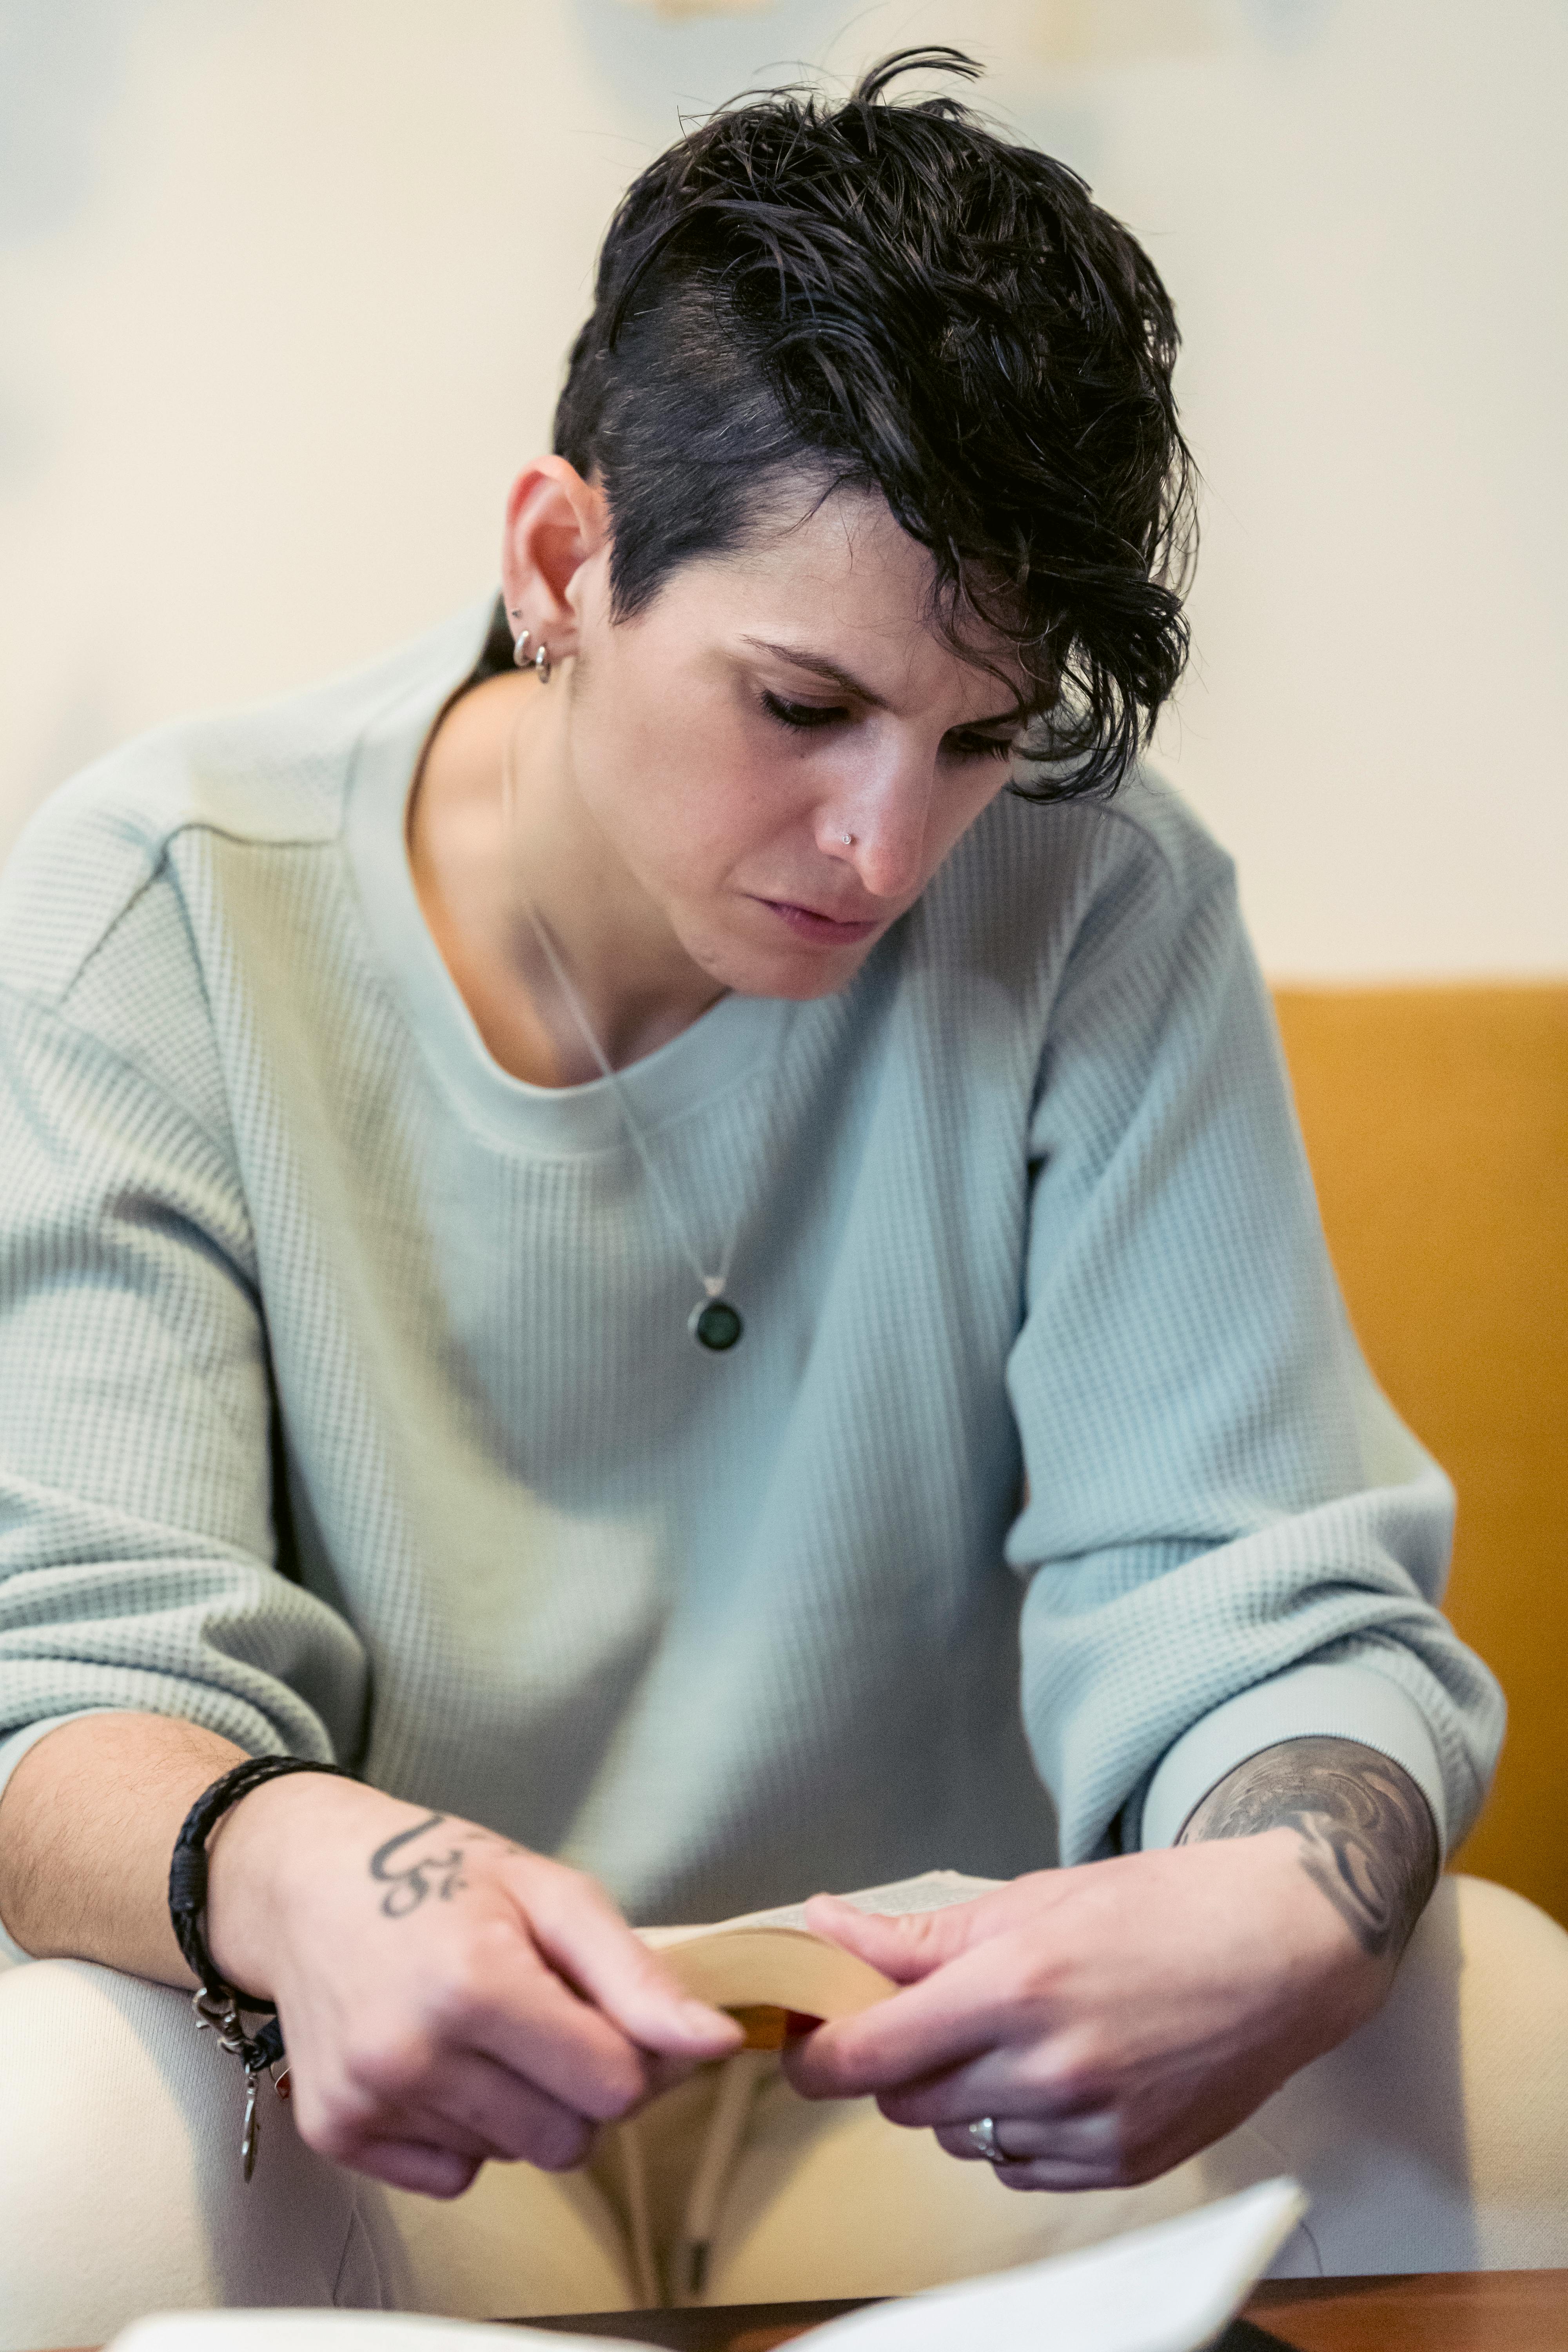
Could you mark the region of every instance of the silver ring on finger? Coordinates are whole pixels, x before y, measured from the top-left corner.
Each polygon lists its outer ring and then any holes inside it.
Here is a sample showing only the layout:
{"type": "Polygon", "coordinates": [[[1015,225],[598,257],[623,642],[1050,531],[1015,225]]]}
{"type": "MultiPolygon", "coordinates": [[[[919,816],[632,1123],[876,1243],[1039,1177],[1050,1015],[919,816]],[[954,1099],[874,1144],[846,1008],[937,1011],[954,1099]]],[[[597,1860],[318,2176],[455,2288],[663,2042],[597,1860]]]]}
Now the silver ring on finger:
{"type": "Polygon", "coordinates": [[[1005,2166],[1016,2161],[999,2144],[994,2118],[984,2116],[969,2124],[966,2127],[969,2137],[981,2156],[994,2167],[1005,2166]]]}

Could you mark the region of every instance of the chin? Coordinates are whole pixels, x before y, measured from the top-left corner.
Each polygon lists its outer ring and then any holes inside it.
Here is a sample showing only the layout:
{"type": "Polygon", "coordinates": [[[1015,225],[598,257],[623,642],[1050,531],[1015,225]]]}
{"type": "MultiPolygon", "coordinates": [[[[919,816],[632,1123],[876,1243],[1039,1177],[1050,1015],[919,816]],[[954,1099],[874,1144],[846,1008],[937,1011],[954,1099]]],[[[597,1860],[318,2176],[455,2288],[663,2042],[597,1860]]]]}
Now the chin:
{"type": "Polygon", "coordinates": [[[741,948],[700,958],[703,966],[725,987],[738,995],[805,1003],[839,992],[857,974],[876,943],[875,940],[840,950],[765,954],[741,948]]]}
{"type": "Polygon", "coordinates": [[[838,992],[855,977],[865,959],[863,954],[843,959],[841,968],[831,973],[819,970],[805,973],[797,971],[780,976],[778,983],[742,992],[800,1003],[812,1002],[838,992]]]}

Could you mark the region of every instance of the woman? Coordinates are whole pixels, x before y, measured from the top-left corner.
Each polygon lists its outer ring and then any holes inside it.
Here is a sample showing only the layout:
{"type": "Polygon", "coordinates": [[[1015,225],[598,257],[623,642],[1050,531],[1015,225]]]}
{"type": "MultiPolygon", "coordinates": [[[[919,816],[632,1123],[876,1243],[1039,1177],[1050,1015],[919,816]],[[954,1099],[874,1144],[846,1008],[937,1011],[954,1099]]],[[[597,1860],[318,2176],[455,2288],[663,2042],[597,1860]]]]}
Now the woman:
{"type": "Polygon", "coordinates": [[[1261,2166],[1236,2127],[1290,2076],[1373,2018],[1450,1842],[1479,1804],[1501,1725],[1496,1687],[1436,1614],[1449,1496],[1372,1390],[1344,1329],[1226,860],[1131,757],[1180,671],[1187,465],[1170,394],[1175,322],[1148,258],[1061,166],[1001,142],[952,102],[890,103],[895,59],[837,111],[787,94],[722,112],[644,173],[613,223],[546,456],[521,471],[507,507],[500,602],[351,680],[231,721],[164,730],[58,794],[9,867],[5,897],[5,1756],[0,1911],[26,1968],[4,1979],[10,2074],[49,2106],[7,2195],[30,2341],[81,2339],[146,2302],[393,2300],[500,2312],[644,2299],[734,2025],[679,1994],[624,1922],[692,1919],[943,1864],[1015,1883],[924,1925],[813,1915],[910,1989],[873,2014],[809,2036],[766,2093],[709,2286],[716,2296],[902,2287],[1110,2229],[1261,2166]],[[191,1962],[279,2013],[293,2120],[262,2089],[254,2185],[238,2178],[239,2067],[190,2031],[191,1962]],[[103,2079],[130,2082],[139,2178],[91,2175],[109,2283],[68,2285],[56,2223],[103,2079]],[[169,1915],[170,1849],[204,1790],[223,1786],[184,1839],[211,1859],[169,1915]],[[595,2133],[676,2087],[640,2127],[651,2187],[595,2133]],[[855,2277],[824,2234],[848,2161],[855,2277]],[[233,1783],[247,1755],[349,1768],[233,1783]]]}

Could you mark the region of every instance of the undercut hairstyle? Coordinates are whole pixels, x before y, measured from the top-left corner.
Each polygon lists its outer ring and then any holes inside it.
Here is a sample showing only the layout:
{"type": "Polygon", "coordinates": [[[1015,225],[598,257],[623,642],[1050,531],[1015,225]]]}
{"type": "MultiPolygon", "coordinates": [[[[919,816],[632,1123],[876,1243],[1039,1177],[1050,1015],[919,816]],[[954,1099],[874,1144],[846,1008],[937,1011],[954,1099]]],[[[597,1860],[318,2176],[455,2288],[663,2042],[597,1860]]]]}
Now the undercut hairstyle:
{"type": "Polygon", "coordinates": [[[606,496],[613,618],[636,616],[680,565],[752,544],[801,488],[879,491],[898,521],[933,560],[933,621],[966,653],[979,625],[995,631],[1022,664],[1036,719],[1025,737],[1026,795],[1047,800],[1114,790],[1181,674],[1188,642],[1181,599],[1194,538],[1193,470],[1170,383],[1179,340],[1173,305],[1149,257],[1072,171],[1034,149],[1006,142],[951,95],[895,102],[891,85],[913,70],[974,78],[981,68],[958,50],[899,52],[871,71],[837,109],[808,89],[748,93],[689,131],[636,179],[610,223],[598,262],[593,310],[574,344],[554,424],[554,447],[606,496]]]}

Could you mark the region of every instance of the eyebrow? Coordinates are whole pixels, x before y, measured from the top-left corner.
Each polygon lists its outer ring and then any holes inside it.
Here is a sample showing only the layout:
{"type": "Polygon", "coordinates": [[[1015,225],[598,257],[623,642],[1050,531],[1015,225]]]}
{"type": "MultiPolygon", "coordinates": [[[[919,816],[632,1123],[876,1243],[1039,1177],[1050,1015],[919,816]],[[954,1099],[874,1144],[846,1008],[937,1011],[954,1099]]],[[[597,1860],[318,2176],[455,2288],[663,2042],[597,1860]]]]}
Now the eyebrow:
{"type": "MultiPolygon", "coordinates": [[[[741,642],[825,678],[874,709],[890,708],[885,699],[834,661],[809,649],[770,641],[748,635],[741,642]]],[[[962,732],[976,732],[1011,723],[1024,724],[1041,706],[1036,703],[1017,701],[1006,711],[963,722],[962,732]]]]}

